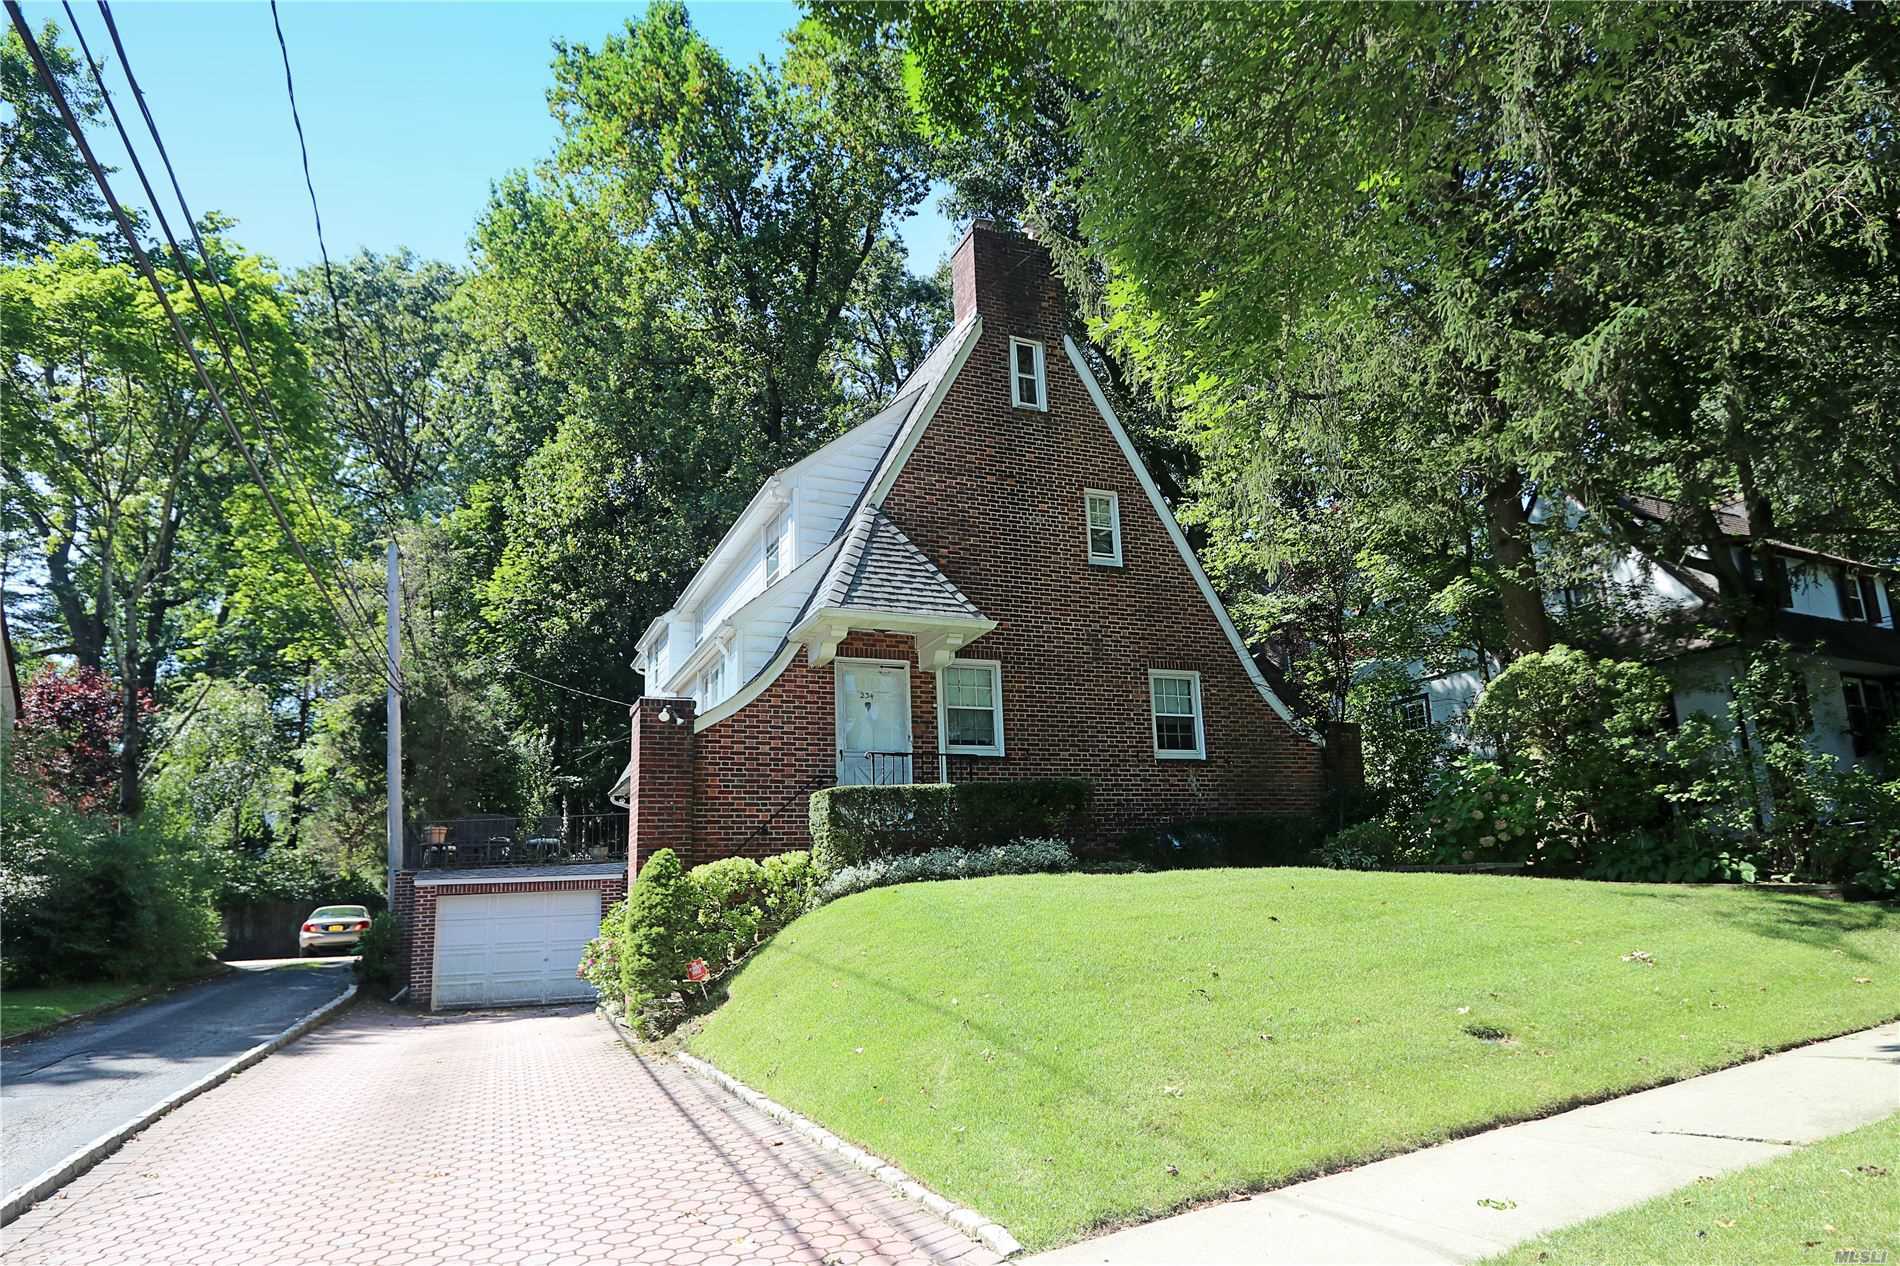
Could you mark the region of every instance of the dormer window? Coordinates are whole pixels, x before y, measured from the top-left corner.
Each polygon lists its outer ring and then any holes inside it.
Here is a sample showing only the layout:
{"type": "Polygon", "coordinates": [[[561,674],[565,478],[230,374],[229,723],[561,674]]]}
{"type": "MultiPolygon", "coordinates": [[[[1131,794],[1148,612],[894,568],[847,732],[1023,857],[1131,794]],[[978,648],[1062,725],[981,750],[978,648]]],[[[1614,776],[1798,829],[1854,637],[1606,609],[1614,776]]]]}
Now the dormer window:
{"type": "Polygon", "coordinates": [[[1883,623],[1877,578],[1871,574],[1849,570],[1844,573],[1840,592],[1844,618],[1850,622],[1883,623]]]}
{"type": "Polygon", "coordinates": [[[1010,341],[1012,402],[1015,407],[1043,411],[1047,409],[1044,349],[1042,343],[1013,338],[1010,341]]]}

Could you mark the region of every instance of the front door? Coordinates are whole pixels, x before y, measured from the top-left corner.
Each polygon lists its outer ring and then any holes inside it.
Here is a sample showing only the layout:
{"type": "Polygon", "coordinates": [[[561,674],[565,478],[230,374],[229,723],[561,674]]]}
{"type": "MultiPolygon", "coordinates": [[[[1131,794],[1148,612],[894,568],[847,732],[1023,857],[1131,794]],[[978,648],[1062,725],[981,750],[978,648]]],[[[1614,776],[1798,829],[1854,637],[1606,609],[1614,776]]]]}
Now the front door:
{"type": "Polygon", "coordinates": [[[908,665],[839,659],[835,661],[837,688],[838,782],[845,785],[911,783],[911,733],[908,665]]]}

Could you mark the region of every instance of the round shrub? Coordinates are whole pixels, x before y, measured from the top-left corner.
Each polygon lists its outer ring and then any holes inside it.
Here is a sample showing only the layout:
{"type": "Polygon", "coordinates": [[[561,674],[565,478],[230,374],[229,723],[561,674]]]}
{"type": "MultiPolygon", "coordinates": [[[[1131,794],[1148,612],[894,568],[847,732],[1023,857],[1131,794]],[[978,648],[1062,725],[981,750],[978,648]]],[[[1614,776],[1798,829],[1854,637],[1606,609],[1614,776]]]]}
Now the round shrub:
{"type": "Polygon", "coordinates": [[[638,1015],[644,1008],[671,995],[693,954],[697,918],[695,886],[689,881],[674,851],[661,848],[645,860],[629,893],[623,916],[624,934],[619,938],[620,986],[630,1015],[638,1015]]]}

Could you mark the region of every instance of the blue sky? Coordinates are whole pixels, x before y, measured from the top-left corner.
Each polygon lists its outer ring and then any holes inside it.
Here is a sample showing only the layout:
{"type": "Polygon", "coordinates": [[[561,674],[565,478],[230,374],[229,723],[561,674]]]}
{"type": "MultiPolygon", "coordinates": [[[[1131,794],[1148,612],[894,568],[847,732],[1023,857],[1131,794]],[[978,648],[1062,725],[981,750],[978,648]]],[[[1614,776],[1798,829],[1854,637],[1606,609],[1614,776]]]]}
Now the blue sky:
{"type": "MultiPolygon", "coordinates": [[[[552,39],[595,44],[644,10],[644,3],[302,3],[279,4],[331,257],[408,245],[421,255],[464,263],[467,239],[495,178],[549,154],[557,132],[545,103],[552,39]]],[[[112,8],[126,48],[194,211],[220,210],[238,219],[237,240],[293,269],[318,258],[269,7],[264,3],[181,3],[123,0],[112,8]]],[[[774,60],[800,11],[790,3],[690,3],[694,24],[733,61],[774,60]]],[[[903,228],[913,270],[928,273],[954,242],[952,227],[935,211],[935,196],[903,228]]],[[[95,5],[73,6],[137,142],[142,132],[95,5]]],[[[109,121],[90,136],[102,159],[122,169],[112,179],[122,201],[144,205],[109,121]]],[[[23,7],[36,26],[50,18],[67,25],[59,5],[28,2],[23,7]]]]}

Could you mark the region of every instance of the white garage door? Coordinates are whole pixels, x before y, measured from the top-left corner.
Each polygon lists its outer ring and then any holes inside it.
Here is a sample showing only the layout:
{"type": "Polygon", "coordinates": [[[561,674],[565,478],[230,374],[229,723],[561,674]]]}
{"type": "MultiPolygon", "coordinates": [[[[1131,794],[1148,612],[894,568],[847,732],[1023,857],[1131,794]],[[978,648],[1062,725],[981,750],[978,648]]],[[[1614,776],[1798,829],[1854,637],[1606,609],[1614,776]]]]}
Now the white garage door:
{"type": "Polygon", "coordinates": [[[586,1001],[595,997],[592,989],[575,975],[584,946],[599,930],[601,908],[599,890],[591,889],[439,896],[437,902],[432,1007],[586,1001]]]}

